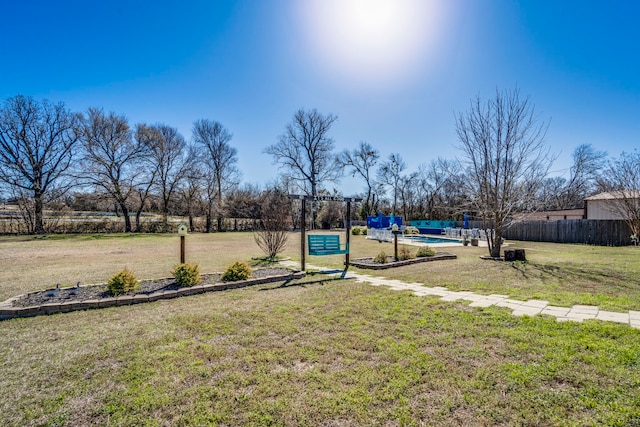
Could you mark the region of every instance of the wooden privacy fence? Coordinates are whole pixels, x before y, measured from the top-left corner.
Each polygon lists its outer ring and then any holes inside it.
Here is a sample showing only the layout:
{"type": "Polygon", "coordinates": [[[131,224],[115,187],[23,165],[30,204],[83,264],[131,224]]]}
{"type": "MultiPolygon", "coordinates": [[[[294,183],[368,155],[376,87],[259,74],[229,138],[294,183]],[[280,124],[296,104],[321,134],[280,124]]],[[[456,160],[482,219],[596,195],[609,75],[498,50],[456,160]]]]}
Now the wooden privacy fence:
{"type": "Polygon", "coordinates": [[[630,229],[624,221],[618,220],[585,220],[527,221],[512,223],[503,231],[503,237],[508,240],[537,241],[541,242],[572,243],[588,244],[606,246],[621,246],[633,244],[630,238],[631,233],[630,229]]]}

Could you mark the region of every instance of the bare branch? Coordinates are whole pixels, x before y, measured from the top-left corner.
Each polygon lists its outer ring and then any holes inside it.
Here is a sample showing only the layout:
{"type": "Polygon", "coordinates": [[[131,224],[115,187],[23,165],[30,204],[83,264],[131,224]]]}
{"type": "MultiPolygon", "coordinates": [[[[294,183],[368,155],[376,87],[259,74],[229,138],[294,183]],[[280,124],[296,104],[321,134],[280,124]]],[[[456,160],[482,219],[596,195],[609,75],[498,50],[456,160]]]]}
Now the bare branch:
{"type": "Polygon", "coordinates": [[[463,162],[467,168],[465,187],[486,227],[493,227],[495,231],[488,240],[490,255],[496,257],[500,255],[503,228],[512,213],[532,202],[553,160],[544,144],[544,140],[548,126],[545,122],[539,122],[535,110],[528,97],[521,99],[516,88],[514,91],[496,92],[495,98],[484,102],[477,96],[471,103],[470,110],[465,114],[457,114],[456,119],[456,129],[460,143],[459,149],[464,153],[463,162]]]}

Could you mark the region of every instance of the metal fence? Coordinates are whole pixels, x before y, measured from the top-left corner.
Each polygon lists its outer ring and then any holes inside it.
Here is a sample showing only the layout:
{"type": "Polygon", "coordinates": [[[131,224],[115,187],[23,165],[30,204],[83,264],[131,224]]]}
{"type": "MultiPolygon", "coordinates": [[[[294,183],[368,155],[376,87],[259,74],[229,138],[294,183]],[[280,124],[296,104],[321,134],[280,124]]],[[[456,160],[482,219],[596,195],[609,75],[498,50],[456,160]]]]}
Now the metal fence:
{"type": "Polygon", "coordinates": [[[379,229],[371,228],[367,230],[367,234],[366,238],[380,241],[393,242],[393,232],[388,229],[379,229]]]}

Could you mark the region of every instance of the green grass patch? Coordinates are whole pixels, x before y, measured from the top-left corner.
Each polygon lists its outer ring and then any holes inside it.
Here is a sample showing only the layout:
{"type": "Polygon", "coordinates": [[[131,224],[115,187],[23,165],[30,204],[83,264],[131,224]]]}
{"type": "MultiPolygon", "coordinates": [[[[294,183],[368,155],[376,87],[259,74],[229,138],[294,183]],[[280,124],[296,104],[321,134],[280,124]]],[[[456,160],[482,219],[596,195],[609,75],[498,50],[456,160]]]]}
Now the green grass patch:
{"type": "MultiPolygon", "coordinates": [[[[0,322],[0,388],[5,391],[0,402],[0,425],[559,425],[640,425],[640,330],[608,322],[560,323],[549,317],[512,317],[505,308],[474,309],[463,303],[456,304],[311,273],[305,279],[129,306],[0,322]]],[[[520,242],[511,246],[526,248],[527,263],[482,261],[486,248],[462,247],[445,249],[458,255],[456,260],[424,263],[375,272],[379,276],[485,294],[500,293],[518,299],[543,298],[556,305],[593,304],[614,312],[640,309],[640,266],[638,249],[520,242]]],[[[54,283],[103,282],[128,265],[140,278],[167,277],[178,260],[179,238],[168,234],[108,237],[70,236],[60,239],[0,237],[0,300],[54,283]]],[[[222,271],[234,261],[249,261],[262,255],[249,232],[187,236],[187,261],[199,264],[204,272],[222,271]]],[[[352,258],[393,252],[392,245],[352,236],[352,258]]],[[[343,256],[307,257],[307,263],[342,270],[343,256]]],[[[299,234],[293,234],[284,255],[299,259],[299,234]]]]}
{"type": "Polygon", "coordinates": [[[544,318],[517,318],[500,309],[479,310],[352,282],[307,280],[299,285],[282,287],[278,284],[136,306],[3,322],[5,332],[0,340],[0,356],[5,374],[0,380],[3,389],[16,391],[5,394],[0,413],[2,425],[46,424],[181,425],[311,425],[331,424],[372,425],[394,424],[407,425],[633,425],[640,420],[640,359],[640,332],[631,328],[600,322],[560,323],[544,318]]]}

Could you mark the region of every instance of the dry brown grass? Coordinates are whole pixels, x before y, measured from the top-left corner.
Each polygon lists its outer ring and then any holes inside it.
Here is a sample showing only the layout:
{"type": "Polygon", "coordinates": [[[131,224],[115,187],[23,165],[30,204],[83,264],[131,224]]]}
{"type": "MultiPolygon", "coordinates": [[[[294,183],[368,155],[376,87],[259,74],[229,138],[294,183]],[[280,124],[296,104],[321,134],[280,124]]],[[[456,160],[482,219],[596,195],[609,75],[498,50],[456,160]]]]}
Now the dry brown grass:
{"type": "MultiPolygon", "coordinates": [[[[518,299],[544,299],[556,305],[569,306],[576,304],[598,305],[603,309],[617,311],[640,310],[640,265],[637,261],[639,250],[633,246],[619,248],[527,242],[511,242],[512,246],[526,248],[528,263],[505,263],[481,260],[479,256],[488,254],[486,248],[456,246],[440,249],[459,255],[457,260],[426,263],[375,272],[376,275],[434,286],[444,286],[452,290],[467,290],[485,294],[505,294],[518,299]]],[[[125,235],[90,236],[54,236],[44,239],[36,239],[29,237],[0,237],[0,258],[4,262],[0,273],[0,300],[35,290],[40,290],[55,284],[104,283],[114,274],[126,267],[132,270],[138,278],[167,278],[179,260],[179,238],[174,234],[157,234],[125,235]]],[[[220,272],[235,261],[248,261],[252,258],[265,256],[254,241],[252,233],[224,233],[202,234],[196,233],[187,236],[187,261],[198,263],[203,273],[220,272]]],[[[351,236],[351,258],[370,257],[382,251],[393,255],[393,244],[366,240],[364,236],[351,236]]],[[[344,261],[344,255],[327,256],[307,256],[307,264],[342,269],[344,261]]],[[[300,233],[291,233],[284,255],[300,260],[300,233]]],[[[340,235],[344,245],[344,233],[333,232],[340,235]]],[[[370,275],[372,270],[359,270],[370,275]]]]}
{"type": "MultiPolygon", "coordinates": [[[[0,301],[16,295],[49,287],[56,284],[74,284],[79,281],[85,284],[104,283],[114,274],[126,267],[132,270],[139,279],[169,277],[174,266],[179,263],[179,237],[174,234],[150,234],[128,235],[113,235],[81,236],[53,236],[43,239],[28,237],[0,237],[0,258],[2,262],[0,273],[0,301]]],[[[233,262],[263,256],[262,252],[255,243],[251,233],[217,233],[213,234],[192,234],[187,237],[186,248],[186,258],[188,262],[198,263],[203,273],[220,272],[233,262]]]]}

